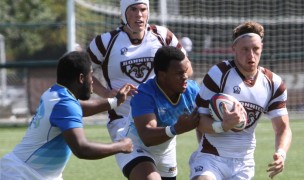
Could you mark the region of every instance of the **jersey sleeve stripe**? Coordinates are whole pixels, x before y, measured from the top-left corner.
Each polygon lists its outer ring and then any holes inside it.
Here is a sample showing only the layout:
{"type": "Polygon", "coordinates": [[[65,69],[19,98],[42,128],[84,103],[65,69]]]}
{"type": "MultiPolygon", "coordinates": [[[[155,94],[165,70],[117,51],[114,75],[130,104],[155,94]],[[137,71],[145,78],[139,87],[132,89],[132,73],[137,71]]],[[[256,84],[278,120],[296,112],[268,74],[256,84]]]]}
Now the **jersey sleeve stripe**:
{"type": "Polygon", "coordinates": [[[151,27],[152,34],[153,34],[157,37],[158,41],[163,45],[161,46],[165,46],[166,45],[164,41],[165,40],[161,38],[163,37],[158,33],[157,28],[155,25],[150,25],[150,28],[148,28],[149,31],[151,27]]]}
{"type": "Polygon", "coordinates": [[[276,97],[282,96],[286,89],[286,87],[284,83],[283,82],[282,80],[281,83],[277,90],[275,92],[273,96],[273,99],[278,98],[276,97]]]}
{"type": "Polygon", "coordinates": [[[165,40],[167,45],[169,45],[171,42],[173,37],[173,33],[169,30],[167,28],[167,31],[166,40],[165,40]]]}
{"type": "Polygon", "coordinates": [[[91,61],[95,63],[96,64],[101,64],[100,60],[99,62],[98,60],[94,53],[92,52],[90,48],[88,48],[87,51],[91,59],[91,61]]]}
{"type": "Polygon", "coordinates": [[[216,93],[217,92],[221,91],[220,90],[216,83],[213,81],[209,74],[207,74],[203,80],[204,85],[210,90],[216,93]]]}
{"type": "Polygon", "coordinates": [[[279,101],[281,102],[276,102],[272,103],[268,108],[268,111],[273,111],[271,110],[286,108],[286,102],[284,101],[279,101]]]}
{"type": "Polygon", "coordinates": [[[200,95],[198,94],[195,100],[196,104],[198,107],[202,107],[207,108],[209,104],[209,101],[207,100],[202,99],[200,95]]]}
{"type": "Polygon", "coordinates": [[[98,48],[98,49],[103,56],[105,56],[106,52],[106,49],[103,44],[102,40],[101,35],[97,35],[99,36],[96,36],[95,41],[96,45],[98,48]]]}

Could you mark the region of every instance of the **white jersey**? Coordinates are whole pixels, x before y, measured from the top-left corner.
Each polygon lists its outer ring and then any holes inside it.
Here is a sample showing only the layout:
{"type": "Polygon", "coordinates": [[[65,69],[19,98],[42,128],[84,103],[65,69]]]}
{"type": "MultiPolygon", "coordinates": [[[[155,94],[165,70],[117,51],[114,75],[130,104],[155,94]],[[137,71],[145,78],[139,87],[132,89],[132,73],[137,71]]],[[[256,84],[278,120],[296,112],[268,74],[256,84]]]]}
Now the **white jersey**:
{"type": "MultiPolygon", "coordinates": [[[[136,86],[144,82],[149,78],[154,77],[153,62],[156,51],[161,47],[165,45],[175,46],[181,48],[185,54],[185,52],[181,45],[178,43],[178,39],[173,35],[173,33],[166,28],[161,26],[147,25],[144,37],[140,44],[132,44],[127,33],[126,34],[121,27],[113,31],[96,36],[91,42],[89,46],[88,51],[93,62],[93,67],[97,65],[97,66],[102,68],[103,75],[107,83],[108,89],[119,89],[126,83],[130,83],[136,86]]],[[[130,110],[130,96],[124,103],[115,109],[115,111],[110,111],[110,119],[117,119],[123,116],[128,117],[130,110]]]]}
{"type": "Polygon", "coordinates": [[[199,108],[199,112],[205,114],[209,114],[208,106],[209,104],[209,99],[216,93],[225,93],[233,96],[240,101],[246,110],[249,120],[248,124],[244,130],[240,132],[229,131],[224,133],[210,134],[206,133],[201,142],[201,148],[199,151],[224,157],[239,158],[253,158],[254,150],[256,146],[256,140],[254,131],[257,125],[258,120],[264,112],[270,118],[287,115],[286,103],[287,97],[287,90],[281,78],[269,70],[262,67],[258,67],[258,73],[256,79],[251,82],[245,81],[244,77],[238,70],[233,61],[224,61],[212,67],[204,78],[202,86],[196,101],[199,108]]]}

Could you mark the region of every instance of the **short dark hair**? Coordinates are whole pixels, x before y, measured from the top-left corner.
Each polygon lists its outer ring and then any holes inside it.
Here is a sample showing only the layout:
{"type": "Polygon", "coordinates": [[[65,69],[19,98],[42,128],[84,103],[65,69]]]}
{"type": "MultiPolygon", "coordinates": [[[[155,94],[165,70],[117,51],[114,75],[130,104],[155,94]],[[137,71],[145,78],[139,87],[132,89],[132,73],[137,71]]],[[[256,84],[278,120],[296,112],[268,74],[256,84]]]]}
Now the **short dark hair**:
{"type": "Polygon", "coordinates": [[[156,53],[154,59],[154,71],[157,77],[158,71],[167,71],[170,65],[170,62],[173,61],[181,61],[185,59],[185,54],[179,48],[171,46],[164,46],[160,48],[159,48],[156,53]]]}
{"type": "Polygon", "coordinates": [[[73,51],[63,55],[59,60],[57,66],[57,83],[58,83],[62,85],[68,85],[69,83],[73,82],[78,79],[81,73],[85,75],[85,76],[89,74],[91,70],[91,61],[88,54],[86,52],[82,51],[73,51]]]}

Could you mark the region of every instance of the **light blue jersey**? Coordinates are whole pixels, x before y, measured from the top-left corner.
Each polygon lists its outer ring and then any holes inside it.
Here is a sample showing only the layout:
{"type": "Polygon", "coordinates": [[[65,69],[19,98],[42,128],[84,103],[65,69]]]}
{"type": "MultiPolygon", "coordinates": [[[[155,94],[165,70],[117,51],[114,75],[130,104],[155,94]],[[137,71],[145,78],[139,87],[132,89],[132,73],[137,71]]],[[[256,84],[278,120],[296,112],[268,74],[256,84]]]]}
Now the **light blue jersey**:
{"type": "Polygon", "coordinates": [[[197,94],[199,90],[199,87],[195,81],[189,80],[187,82],[187,88],[185,92],[181,94],[180,98],[176,104],[173,104],[161,90],[157,84],[155,78],[148,80],[145,84],[140,85],[138,89],[139,93],[134,96],[131,101],[132,111],[132,116],[134,117],[146,114],[153,113],[157,116],[157,122],[159,127],[163,127],[168,126],[175,124],[179,116],[185,113],[189,114],[193,111],[195,103],[195,99],[197,94]]]}
{"type": "MultiPolygon", "coordinates": [[[[145,114],[154,113],[157,118],[157,127],[164,127],[174,125],[177,121],[179,116],[185,113],[190,114],[193,110],[195,106],[195,100],[197,93],[198,95],[199,88],[198,84],[192,80],[187,80],[187,88],[185,92],[181,94],[179,100],[175,104],[171,102],[168,98],[159,87],[156,82],[155,77],[142,84],[138,88],[138,94],[134,95],[131,101],[132,113],[132,117],[140,116],[145,114]]],[[[140,144],[142,146],[144,146],[138,135],[134,122],[131,117],[130,132],[130,137],[137,142],[133,142],[136,144],[140,144]]]]}
{"type": "Polygon", "coordinates": [[[83,128],[82,119],[82,110],[80,105],[76,98],[65,87],[58,85],[54,85],[41,96],[40,105],[37,110],[36,114],[33,118],[23,139],[14,149],[12,153],[28,167],[39,173],[43,177],[46,179],[60,177],[71,155],[71,151],[63,137],[62,132],[74,128],[83,128]]]}

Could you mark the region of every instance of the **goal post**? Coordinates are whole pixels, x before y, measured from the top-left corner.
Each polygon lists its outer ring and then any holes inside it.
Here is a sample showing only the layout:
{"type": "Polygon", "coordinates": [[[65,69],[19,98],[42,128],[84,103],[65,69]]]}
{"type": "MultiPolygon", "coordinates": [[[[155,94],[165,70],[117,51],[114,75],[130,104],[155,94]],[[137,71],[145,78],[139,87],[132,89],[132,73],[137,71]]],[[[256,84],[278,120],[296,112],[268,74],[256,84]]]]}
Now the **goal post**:
{"type": "MultiPolygon", "coordinates": [[[[261,65],[272,70],[283,77],[288,89],[289,109],[297,112],[304,109],[304,10],[304,1],[300,0],[275,1],[269,0],[262,1],[224,0],[156,0],[154,1],[150,0],[150,10],[149,23],[154,24],[163,25],[169,28],[178,38],[187,37],[191,39],[193,46],[189,56],[194,65],[194,77],[199,83],[212,65],[226,59],[233,58],[231,49],[232,37],[232,31],[235,26],[242,22],[249,20],[257,21],[263,25],[265,29],[264,46],[261,61],[261,65]]],[[[97,35],[106,32],[110,31],[120,26],[120,0],[74,0],[75,30],[75,42],[86,48],[91,40],[97,35]]]]}
{"type": "Polygon", "coordinates": [[[75,31],[76,27],[75,20],[75,4],[74,0],[67,0],[67,5],[66,3],[67,9],[67,51],[69,52],[75,50],[76,42],[76,35],[75,31]]]}

